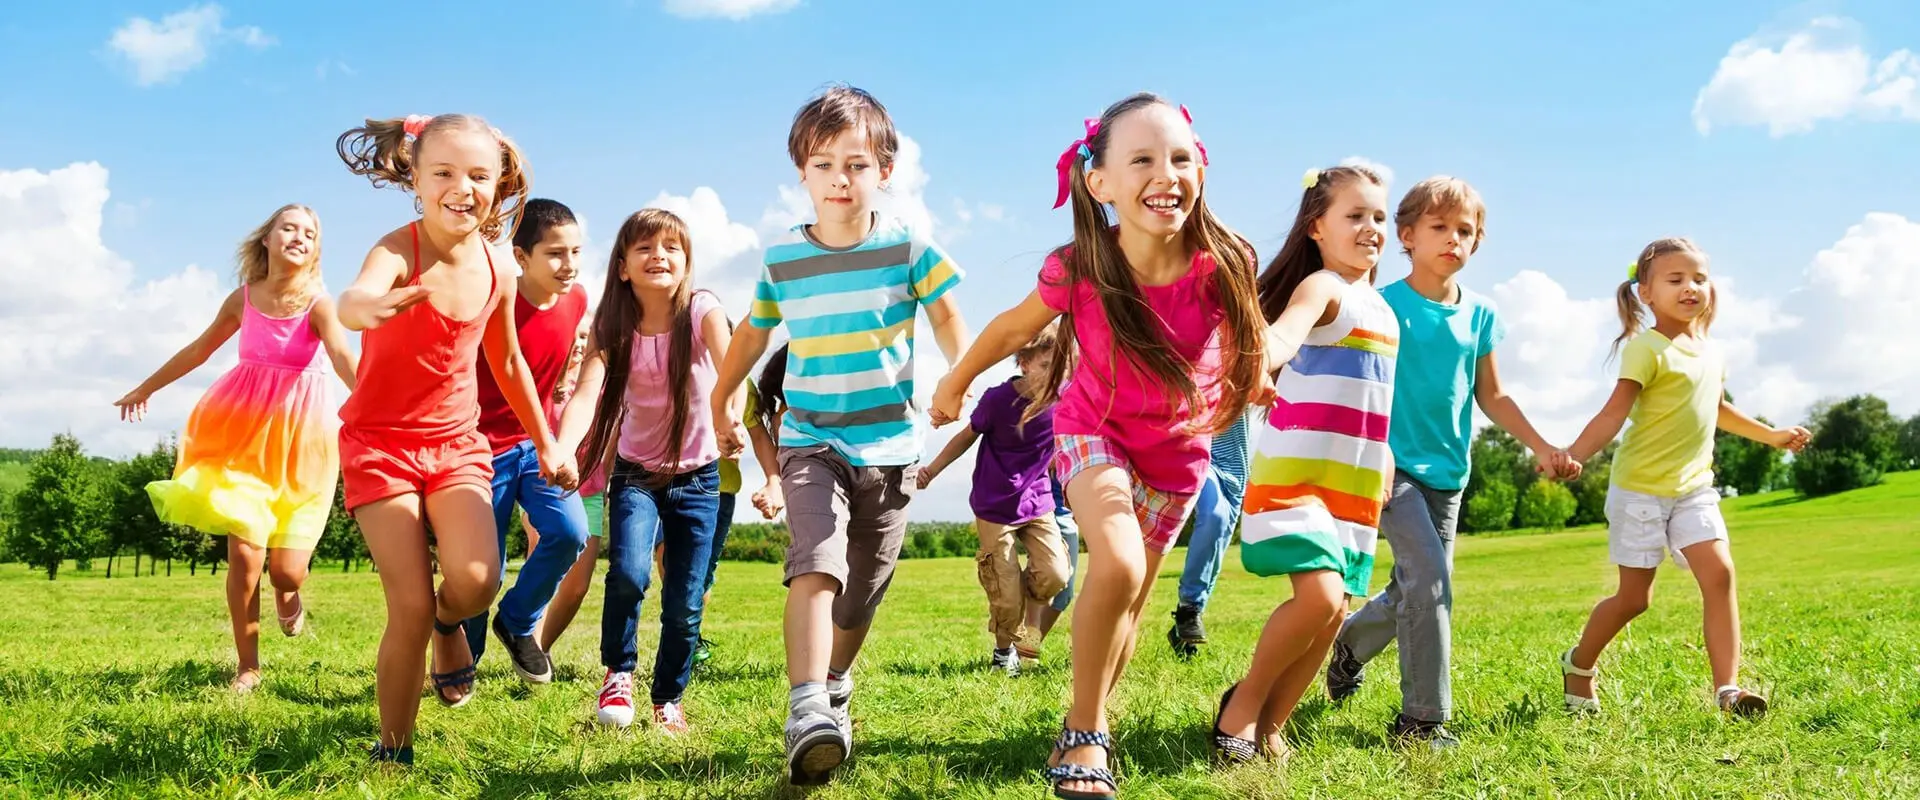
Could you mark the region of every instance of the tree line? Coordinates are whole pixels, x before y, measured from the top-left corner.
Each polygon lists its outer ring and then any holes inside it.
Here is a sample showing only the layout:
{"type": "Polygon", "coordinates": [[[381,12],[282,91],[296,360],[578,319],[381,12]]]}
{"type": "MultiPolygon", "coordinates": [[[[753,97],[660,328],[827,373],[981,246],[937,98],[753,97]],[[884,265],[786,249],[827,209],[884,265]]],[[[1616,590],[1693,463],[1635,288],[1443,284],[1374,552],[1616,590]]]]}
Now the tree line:
{"type": "MultiPolygon", "coordinates": [[[[0,450],[0,562],[25,563],[54,579],[67,561],[86,572],[102,562],[110,579],[130,556],[134,575],[171,572],[182,561],[191,575],[204,566],[215,576],[226,557],[225,538],[160,521],[144,489],[149,482],[171,478],[178,448],[171,440],[124,461],[88,456],[76,437],[59,433],[45,450],[0,450]]],[[[1714,471],[1722,492],[1742,495],[1790,488],[1809,498],[1877,484],[1887,472],[1920,469],[1920,414],[1902,421],[1875,395],[1860,395],[1813,406],[1805,424],[1814,435],[1808,446],[1790,461],[1778,450],[1725,433],[1715,434],[1714,471]]],[[[1588,462],[1580,479],[1565,484],[1538,477],[1526,449],[1503,430],[1483,428],[1472,442],[1472,471],[1463,495],[1462,530],[1471,533],[1519,529],[1550,530],[1605,522],[1604,508],[1614,444],[1588,462]]],[[[350,572],[370,563],[363,537],[343,506],[344,491],[336,491],[333,509],[314,557],[350,572]]],[[[972,555],[975,539],[969,523],[917,522],[911,526],[902,558],[972,555]]],[[[779,561],[787,543],[784,525],[736,524],[722,555],[728,560],[779,561]]],[[[524,556],[525,537],[516,514],[509,531],[508,556],[524,556]]]]}

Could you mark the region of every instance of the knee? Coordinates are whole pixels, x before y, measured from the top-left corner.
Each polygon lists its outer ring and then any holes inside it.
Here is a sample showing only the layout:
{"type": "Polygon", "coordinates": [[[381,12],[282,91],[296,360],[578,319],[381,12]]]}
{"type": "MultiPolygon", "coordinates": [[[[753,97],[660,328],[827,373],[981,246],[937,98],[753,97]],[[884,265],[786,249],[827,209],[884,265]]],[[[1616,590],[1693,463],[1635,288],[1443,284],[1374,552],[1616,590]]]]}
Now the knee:
{"type": "Polygon", "coordinates": [[[387,600],[388,624],[389,630],[404,633],[417,629],[423,632],[427,630],[436,612],[435,599],[431,594],[422,594],[418,596],[398,597],[389,596],[387,600]]]}
{"type": "Polygon", "coordinates": [[[1615,599],[1621,612],[1629,618],[1637,617],[1647,611],[1650,605],[1650,594],[1642,592],[1617,593],[1615,599]]]}
{"type": "Polygon", "coordinates": [[[1065,589],[1069,577],[1064,564],[1055,564],[1048,568],[1032,569],[1028,573],[1027,589],[1030,599],[1042,602],[1050,601],[1065,589]]]}
{"type": "Polygon", "coordinates": [[[439,592],[441,604],[451,613],[463,618],[475,615],[486,608],[499,588],[499,575],[497,569],[483,564],[473,564],[463,568],[444,570],[439,592]]]}
{"type": "Polygon", "coordinates": [[[1695,578],[1704,597],[1730,596],[1735,591],[1736,579],[1732,566],[1728,564],[1717,568],[1707,569],[1695,569],[1695,578]]]}
{"type": "Polygon", "coordinates": [[[635,559],[626,559],[619,563],[611,565],[607,573],[607,595],[628,598],[642,596],[649,586],[652,572],[650,563],[642,563],[635,559]]]}
{"type": "Polygon", "coordinates": [[[285,592],[296,591],[303,585],[308,573],[308,567],[304,564],[293,563],[288,560],[275,560],[269,564],[268,570],[270,581],[277,590],[285,592]]]}
{"type": "Polygon", "coordinates": [[[1327,624],[1338,625],[1344,618],[1346,609],[1343,594],[1334,590],[1324,590],[1317,588],[1313,590],[1301,592],[1293,598],[1294,602],[1299,603],[1304,616],[1309,619],[1326,619],[1327,624]]]}

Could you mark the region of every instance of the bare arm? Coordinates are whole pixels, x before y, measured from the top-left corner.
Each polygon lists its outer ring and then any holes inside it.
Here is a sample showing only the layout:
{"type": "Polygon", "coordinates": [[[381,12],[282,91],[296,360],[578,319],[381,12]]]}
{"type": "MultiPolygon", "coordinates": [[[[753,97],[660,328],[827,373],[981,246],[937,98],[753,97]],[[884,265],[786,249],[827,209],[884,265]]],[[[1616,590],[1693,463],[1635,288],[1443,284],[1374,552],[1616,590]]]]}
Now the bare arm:
{"type": "Polygon", "coordinates": [[[765,480],[763,487],[752,495],[751,500],[755,508],[760,511],[765,519],[772,520],[779,516],[784,507],[784,494],[779,471],[775,433],[762,424],[748,427],[748,433],[756,459],[763,473],[765,480]]]}
{"type": "Polygon", "coordinates": [[[771,329],[758,327],[749,323],[732,332],[728,342],[711,402],[714,425],[723,452],[738,452],[744,444],[737,440],[737,431],[741,424],[741,407],[732,401],[737,396],[744,398],[739,392],[753,366],[765,352],[771,335],[771,329]]]}
{"type": "Polygon", "coordinates": [[[590,431],[604,388],[606,373],[605,353],[599,345],[596,334],[590,333],[578,371],[578,376],[571,395],[561,414],[560,428],[556,436],[560,448],[567,453],[576,452],[590,431]]]}
{"type": "Polygon", "coordinates": [[[207,328],[197,337],[180,350],[144,381],[113,405],[119,408],[123,420],[136,421],[144,417],[147,403],[152,394],[183,377],[202,365],[239,330],[243,312],[242,290],[236,289],[226,299],[207,328]]]}
{"type": "Polygon", "coordinates": [[[1717,424],[1718,429],[1767,445],[1797,452],[1810,440],[1810,434],[1804,427],[1796,426],[1781,428],[1773,427],[1754,419],[1723,399],[1718,407],[1717,424]]]}
{"type": "Polygon", "coordinates": [[[514,319],[514,304],[509,298],[498,302],[482,333],[482,348],[496,382],[521,425],[532,438],[541,462],[543,476],[555,485],[571,490],[578,479],[571,453],[561,451],[549,427],[532,374],[519,347],[514,319]]]}
{"type": "MultiPolygon", "coordinates": [[[[958,418],[967,390],[980,373],[1011,356],[1032,340],[1038,332],[1060,315],[1041,299],[1036,289],[1016,306],[995,317],[957,360],[949,355],[953,367],[939,382],[932,401],[931,417],[936,426],[947,424],[958,418]]],[[[928,306],[931,319],[933,306],[928,306]]]]}
{"type": "Polygon", "coordinates": [[[1584,462],[1590,459],[1616,437],[1625,423],[1642,389],[1641,384],[1631,380],[1621,379],[1616,382],[1615,389],[1601,410],[1585,428],[1568,451],[1575,461],[1584,462]]]}
{"type": "Polygon", "coordinates": [[[918,477],[918,487],[924,489],[953,462],[970,449],[978,439],[979,433],[969,426],[958,430],[938,455],[928,466],[922,468],[918,477]]]}
{"type": "MultiPolygon", "coordinates": [[[[725,431],[726,436],[718,436],[722,457],[736,457],[744,449],[745,439],[740,420],[745,405],[744,379],[728,395],[720,395],[717,390],[712,402],[716,404],[724,403],[728,411],[728,419],[732,420],[735,427],[725,431]]],[[[724,309],[717,305],[708,311],[698,323],[702,329],[702,335],[712,361],[716,364],[723,364],[731,347],[732,330],[724,309]]]]}
{"type": "Polygon", "coordinates": [[[316,299],[309,314],[309,325],[328,353],[332,365],[337,375],[350,390],[356,389],[359,357],[350,347],[347,332],[338,319],[336,306],[332,299],[323,295],[316,299]]]}
{"type": "Polygon", "coordinates": [[[362,331],[375,328],[406,308],[427,298],[427,288],[418,285],[396,288],[405,276],[408,268],[405,258],[397,248],[397,231],[383,238],[366,256],[361,270],[352,285],[338,297],[336,315],[343,326],[351,331],[362,331]]]}
{"type": "Polygon", "coordinates": [[[924,308],[936,342],[949,364],[957,363],[970,346],[972,337],[953,294],[949,292],[924,308]]]}
{"type": "Polygon", "coordinates": [[[1326,273],[1315,273],[1301,282],[1278,318],[1267,328],[1265,344],[1267,372],[1272,373],[1294,358],[1304,340],[1315,327],[1331,321],[1339,312],[1338,294],[1346,287],[1339,277],[1326,273]]]}

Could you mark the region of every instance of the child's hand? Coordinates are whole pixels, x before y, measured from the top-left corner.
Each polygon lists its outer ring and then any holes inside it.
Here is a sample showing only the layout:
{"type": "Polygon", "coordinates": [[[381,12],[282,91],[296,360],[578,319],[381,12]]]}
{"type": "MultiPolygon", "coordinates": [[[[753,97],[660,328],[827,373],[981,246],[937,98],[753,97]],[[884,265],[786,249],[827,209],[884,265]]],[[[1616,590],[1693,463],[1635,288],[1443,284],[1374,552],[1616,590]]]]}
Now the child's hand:
{"type": "Polygon", "coordinates": [[[413,285],[392,290],[383,295],[368,302],[362,313],[361,328],[367,330],[377,328],[403,311],[428,299],[428,290],[425,286],[413,285]]]}
{"type": "Polygon", "coordinates": [[[146,412],[150,395],[136,389],[113,403],[119,410],[122,421],[136,422],[142,420],[146,412]]]}
{"type": "Polygon", "coordinates": [[[574,457],[570,454],[555,448],[555,450],[537,453],[542,477],[551,485],[566,491],[574,491],[579,485],[578,471],[574,457]]]}
{"type": "Polygon", "coordinates": [[[753,494],[752,501],[755,508],[768,520],[772,520],[779,516],[784,507],[784,495],[782,487],[777,478],[768,481],[765,486],[753,494]]]}
{"type": "Polygon", "coordinates": [[[724,396],[714,395],[712,403],[713,423],[722,457],[736,456],[744,450],[747,435],[739,415],[724,396]]]}
{"type": "Polygon", "coordinates": [[[938,475],[938,471],[930,467],[922,467],[918,472],[916,478],[917,489],[921,490],[925,490],[938,475]]]}
{"type": "Polygon", "coordinates": [[[1801,426],[1793,426],[1786,428],[1775,428],[1769,434],[1766,443],[1777,448],[1785,449],[1791,452],[1798,453],[1810,440],[1811,434],[1807,429],[1801,426]]]}
{"type": "Polygon", "coordinates": [[[952,423],[958,419],[965,401],[968,385],[955,386],[951,371],[939,381],[931,401],[930,416],[933,427],[937,428],[952,423]]]}

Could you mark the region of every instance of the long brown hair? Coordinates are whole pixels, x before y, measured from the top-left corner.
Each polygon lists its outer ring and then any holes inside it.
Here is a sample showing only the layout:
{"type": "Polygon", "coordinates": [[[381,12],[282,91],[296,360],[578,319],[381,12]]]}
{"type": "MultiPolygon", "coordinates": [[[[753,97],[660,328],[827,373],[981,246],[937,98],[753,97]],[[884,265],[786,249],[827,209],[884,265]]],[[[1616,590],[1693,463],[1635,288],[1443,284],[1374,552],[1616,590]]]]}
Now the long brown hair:
{"type": "Polygon", "coordinates": [[[321,256],[321,223],[316,211],[303,204],[290,203],[280,207],[241,241],[236,248],[236,270],[239,283],[244,286],[266,279],[269,275],[270,255],[264,242],[265,237],[275,228],[281,215],[291,210],[299,210],[308,215],[313,223],[315,237],[308,262],[302,266],[306,280],[299,282],[304,286],[310,286],[320,274],[321,256]]]}
{"type": "MultiPolygon", "coordinates": [[[[1380,175],[1365,166],[1344,165],[1318,170],[1316,182],[1304,189],[1295,220],[1280,250],[1260,275],[1258,281],[1259,305],[1265,321],[1271,324],[1283,312],[1297,287],[1309,276],[1325,267],[1318,245],[1310,237],[1313,222],[1328,212],[1336,189],[1350,182],[1363,180],[1384,187],[1385,183],[1380,175]]],[[[1378,272],[1377,266],[1367,274],[1372,283],[1378,272]]]]}
{"type": "MultiPolygon", "coordinates": [[[[1649,271],[1656,260],[1662,256],[1681,253],[1690,254],[1704,260],[1707,256],[1694,242],[1684,237],[1669,237],[1655,240],[1644,247],[1633,265],[1630,277],[1618,286],[1615,293],[1617,310],[1623,331],[1612,341],[1609,360],[1616,356],[1623,345],[1648,326],[1642,312],[1643,305],[1639,300],[1637,285],[1654,277],[1649,271]]],[[[1717,293],[1710,290],[1704,310],[1693,322],[1692,329],[1697,334],[1704,335],[1710,326],[1717,310],[1717,293]]]]}
{"type": "MultiPolygon", "coordinates": [[[[637,243],[659,237],[677,237],[685,255],[686,275],[673,292],[667,381],[662,389],[675,392],[666,440],[660,444],[659,458],[664,462],[677,462],[682,448],[690,405],[693,326],[691,307],[694,260],[688,228],[682,219],[665,209],[649,208],[632,214],[621,227],[612,247],[605,286],[592,323],[593,336],[604,358],[606,378],[596,405],[596,412],[579,463],[599,468],[614,453],[626,407],[625,399],[634,342],[642,322],[642,307],[622,274],[626,252],[637,243]]],[[[675,474],[643,463],[650,472],[648,484],[657,488],[670,482],[675,474]]]]}
{"type": "Polygon", "coordinates": [[[417,136],[409,140],[405,130],[407,118],[367,119],[364,125],[344,132],[336,141],[337,154],[354,174],[368,177],[375,187],[395,186],[410,192],[414,190],[413,166],[427,140],[441,132],[453,130],[474,130],[490,134],[500,143],[501,167],[491,208],[483,219],[480,231],[490,241],[497,242],[512,232],[505,223],[509,218],[517,220],[521,205],[530,192],[530,178],[525,159],[514,142],[479,116],[460,114],[440,114],[427,120],[417,136]]]}
{"type": "MultiPolygon", "coordinates": [[[[1183,403],[1196,422],[1203,406],[1195,366],[1174,349],[1158,316],[1149,306],[1111,227],[1103,204],[1094,198],[1087,184],[1086,170],[1102,165],[1115,122],[1122,116],[1156,105],[1171,106],[1156,94],[1138,93],[1109,106],[1100,117],[1098,129],[1087,143],[1090,159],[1075,159],[1070,169],[1070,190],[1074,232],[1072,241],[1052,252],[1065,266],[1064,286],[1088,285],[1099,297],[1115,345],[1111,360],[1117,370],[1123,361],[1131,362],[1159,384],[1167,399],[1183,403]]],[[[1254,258],[1252,244],[1219,221],[1206,206],[1203,189],[1194,200],[1194,209],[1182,233],[1185,247],[1210,254],[1217,267],[1212,279],[1224,313],[1225,332],[1222,343],[1221,400],[1205,424],[1206,431],[1225,431],[1243,414],[1259,375],[1263,329],[1254,291],[1254,258]]],[[[1039,397],[1057,397],[1071,371],[1078,350],[1074,336],[1056,337],[1053,365],[1041,383],[1039,397]]],[[[1029,419],[1046,407],[1033,403],[1022,418],[1029,419]]],[[[1081,376],[1081,380],[1117,380],[1117,376],[1081,376]]],[[[1068,311],[1062,329],[1071,330],[1071,315],[1068,311]]]]}

